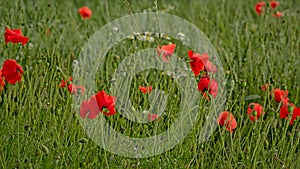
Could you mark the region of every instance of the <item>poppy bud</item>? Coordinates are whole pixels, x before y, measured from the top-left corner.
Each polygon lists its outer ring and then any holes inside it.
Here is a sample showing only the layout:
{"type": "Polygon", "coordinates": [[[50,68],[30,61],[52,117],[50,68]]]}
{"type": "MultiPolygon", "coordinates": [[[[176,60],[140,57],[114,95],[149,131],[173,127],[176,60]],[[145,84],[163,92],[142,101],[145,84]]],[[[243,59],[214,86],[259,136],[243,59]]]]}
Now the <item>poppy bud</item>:
{"type": "Polygon", "coordinates": [[[116,60],[120,60],[120,57],[117,55],[115,55],[114,58],[116,60]]]}
{"type": "Polygon", "coordinates": [[[295,110],[294,109],[292,106],[288,106],[288,112],[291,113],[295,110]]]}
{"type": "Polygon", "coordinates": [[[278,118],[280,117],[280,114],[278,113],[275,114],[277,119],[278,118]]]}
{"type": "Polygon", "coordinates": [[[29,125],[25,125],[24,128],[27,132],[28,131],[30,130],[30,126],[29,125]]]}
{"type": "MultiPolygon", "coordinates": [[[[290,125],[294,125],[297,126],[298,126],[298,125],[300,118],[298,115],[296,118],[292,123],[292,124],[291,123],[290,121],[290,125]]],[[[293,119],[291,119],[292,122],[293,119]]]]}
{"type": "Polygon", "coordinates": [[[253,111],[252,114],[255,118],[257,115],[257,111],[253,111]]]}
{"type": "Polygon", "coordinates": [[[80,143],[84,143],[83,144],[88,142],[89,141],[85,138],[81,138],[79,141],[80,143]]]}
{"type": "Polygon", "coordinates": [[[247,86],[247,83],[244,79],[242,82],[242,86],[245,87],[247,86]]]}

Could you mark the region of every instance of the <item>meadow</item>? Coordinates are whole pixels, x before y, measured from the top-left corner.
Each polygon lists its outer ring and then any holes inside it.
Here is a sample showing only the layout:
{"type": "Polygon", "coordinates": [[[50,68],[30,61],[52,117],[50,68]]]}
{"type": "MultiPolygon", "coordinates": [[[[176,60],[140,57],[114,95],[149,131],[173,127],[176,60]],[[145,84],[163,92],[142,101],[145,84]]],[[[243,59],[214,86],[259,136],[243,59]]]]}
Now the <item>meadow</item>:
{"type": "MultiPolygon", "coordinates": [[[[2,90],[0,86],[0,168],[163,168],[300,168],[300,118],[297,116],[292,126],[290,122],[294,111],[299,109],[300,101],[300,0],[280,1],[275,10],[269,8],[269,2],[265,1],[264,13],[258,14],[254,7],[259,1],[210,0],[170,1],[165,0],[151,1],[107,1],[54,1],[4,0],[0,6],[1,11],[0,18],[0,69],[7,59],[14,59],[24,70],[20,81],[11,85],[7,77],[0,80],[6,81],[2,90]],[[195,25],[207,36],[218,53],[224,70],[226,92],[226,99],[223,111],[231,112],[237,123],[232,131],[225,130],[227,126],[219,125],[207,141],[199,143],[199,134],[204,123],[207,109],[214,98],[203,97],[203,93],[198,92],[200,108],[196,123],[184,139],[173,148],[161,154],[146,158],[130,158],[119,156],[102,148],[88,137],[80,122],[79,112],[73,107],[74,97],[68,86],[70,82],[66,82],[67,87],[62,87],[62,80],[66,80],[72,75],[82,47],[95,32],[108,23],[123,16],[142,12],[160,12],[178,16],[195,25]],[[5,36],[6,28],[21,29],[24,36],[28,37],[26,44],[6,42],[5,36]],[[252,121],[247,113],[251,103],[259,103],[263,108],[263,114],[256,120],[252,121]],[[276,101],[274,89],[289,90],[285,100],[276,101]],[[91,18],[83,18],[78,11],[82,6],[88,6],[92,11],[91,18]],[[288,115],[283,118],[280,112],[287,103],[288,115]],[[273,16],[278,11],[282,12],[282,16],[278,17],[273,16]]],[[[145,124],[139,124],[126,120],[118,113],[105,117],[106,121],[117,131],[128,136],[144,138],[164,132],[176,120],[179,102],[178,89],[173,80],[163,72],[155,70],[139,73],[131,83],[130,99],[137,110],[149,107],[147,95],[140,91],[138,87],[151,85],[169,92],[166,108],[168,112],[159,119],[150,120],[145,124]]],[[[105,70],[98,73],[96,79],[97,91],[105,90],[110,96],[113,73],[124,58],[135,51],[131,46],[136,45],[141,49],[163,45],[170,42],[165,40],[152,42],[127,39],[107,53],[104,67],[98,68],[105,70]]],[[[176,51],[189,66],[188,47],[180,47],[178,40],[171,40],[172,43],[177,43],[176,51]]],[[[84,91],[85,99],[90,98],[84,91]]]]}

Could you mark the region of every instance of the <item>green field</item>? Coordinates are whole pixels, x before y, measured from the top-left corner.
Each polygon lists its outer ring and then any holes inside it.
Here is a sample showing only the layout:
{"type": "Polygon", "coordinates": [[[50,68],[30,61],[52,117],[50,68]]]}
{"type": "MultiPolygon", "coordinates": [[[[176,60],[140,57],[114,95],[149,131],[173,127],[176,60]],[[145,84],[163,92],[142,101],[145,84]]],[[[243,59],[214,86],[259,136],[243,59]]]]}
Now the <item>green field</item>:
{"type": "MultiPolygon", "coordinates": [[[[279,111],[281,104],[274,101],[272,87],[289,90],[288,98],[296,107],[300,106],[300,0],[280,1],[276,9],[284,14],[280,18],[273,17],[269,8],[261,15],[257,15],[254,8],[257,1],[212,0],[170,1],[165,0],[149,1],[82,1],[54,1],[7,0],[0,5],[0,67],[6,59],[15,59],[24,69],[21,82],[14,85],[7,83],[0,93],[0,168],[143,168],[275,168],[300,168],[300,119],[290,126],[288,120],[279,118],[279,111]],[[226,102],[222,111],[230,111],[237,121],[237,127],[233,133],[228,132],[225,127],[219,126],[207,142],[199,142],[199,133],[205,121],[207,107],[210,105],[210,101],[205,100],[199,91],[201,109],[197,118],[197,123],[183,140],[173,148],[159,155],[147,158],[129,158],[116,155],[105,150],[88,137],[80,123],[78,112],[73,105],[73,96],[64,88],[59,87],[61,80],[73,75],[74,60],[78,60],[82,48],[89,38],[101,27],[114,20],[127,15],[142,12],[162,12],[180,17],[197,26],[209,39],[218,53],[224,69],[226,92],[226,102]],[[4,35],[6,26],[12,29],[19,28],[29,40],[26,45],[5,43],[4,35]],[[249,120],[247,113],[248,105],[253,102],[263,105],[265,114],[255,122],[249,120]],[[88,6],[93,12],[90,19],[82,19],[77,10],[83,6],[88,6]],[[261,86],[268,83],[270,87],[265,91],[261,91],[261,86]]],[[[159,120],[145,124],[139,124],[127,120],[118,114],[104,118],[117,131],[127,136],[144,138],[164,132],[175,122],[180,100],[178,96],[178,88],[172,79],[163,72],[149,69],[137,75],[132,82],[130,99],[137,110],[142,110],[149,107],[148,97],[139,91],[139,86],[151,85],[169,92],[165,115],[159,120]]],[[[163,40],[148,42],[136,40],[126,40],[112,49],[106,55],[105,65],[96,77],[97,91],[105,90],[110,95],[113,73],[124,58],[135,52],[134,45],[140,49],[153,48],[169,42],[163,40]]],[[[176,53],[188,63],[187,48],[174,39],[170,41],[177,44],[176,53]]],[[[85,92],[84,99],[90,98],[85,92]]]]}

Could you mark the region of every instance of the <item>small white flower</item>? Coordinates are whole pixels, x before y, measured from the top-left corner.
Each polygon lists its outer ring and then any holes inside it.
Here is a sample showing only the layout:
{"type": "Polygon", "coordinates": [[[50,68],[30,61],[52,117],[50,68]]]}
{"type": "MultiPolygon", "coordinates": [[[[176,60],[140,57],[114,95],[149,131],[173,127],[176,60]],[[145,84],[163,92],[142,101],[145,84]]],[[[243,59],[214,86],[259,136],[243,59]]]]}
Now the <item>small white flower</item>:
{"type": "Polygon", "coordinates": [[[180,32],[177,34],[179,39],[182,40],[186,39],[185,38],[185,34],[181,32],[180,32]]]}
{"type": "Polygon", "coordinates": [[[113,27],[112,30],[116,32],[120,31],[119,30],[118,27],[113,27]]]}

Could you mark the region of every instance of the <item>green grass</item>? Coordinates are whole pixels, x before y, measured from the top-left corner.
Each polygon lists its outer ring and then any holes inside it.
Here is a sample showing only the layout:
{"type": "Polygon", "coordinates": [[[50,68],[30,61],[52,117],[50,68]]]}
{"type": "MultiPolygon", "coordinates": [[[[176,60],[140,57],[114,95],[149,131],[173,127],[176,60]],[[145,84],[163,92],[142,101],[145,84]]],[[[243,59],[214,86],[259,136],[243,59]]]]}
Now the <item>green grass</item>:
{"type": "MultiPolygon", "coordinates": [[[[92,2],[76,1],[44,1],[36,2],[34,1],[4,1],[0,7],[1,11],[0,34],[4,35],[4,27],[21,28],[24,35],[29,36],[29,42],[26,46],[10,44],[5,44],[4,37],[0,39],[0,63],[6,59],[16,59],[25,71],[21,83],[14,85],[6,84],[5,88],[0,94],[0,168],[158,168],[299,168],[300,164],[299,143],[300,122],[291,126],[284,120],[278,119],[278,106],[268,92],[264,93],[259,87],[267,82],[274,88],[287,88],[290,94],[289,98],[296,106],[300,106],[299,100],[300,72],[299,62],[300,58],[300,21],[299,0],[280,1],[279,9],[285,14],[282,18],[275,18],[269,15],[257,16],[254,10],[255,1],[226,1],[222,0],[204,1],[158,1],[158,11],[165,12],[181,17],[194,24],[207,35],[219,54],[224,68],[227,81],[227,97],[225,109],[233,113],[238,123],[237,129],[231,134],[222,127],[218,128],[207,142],[199,143],[199,133],[205,121],[205,108],[201,110],[197,123],[183,141],[172,149],[162,154],[148,158],[127,158],[116,155],[104,150],[87,137],[72,106],[72,97],[67,91],[58,87],[60,80],[72,75],[72,64],[74,59],[78,59],[81,48],[93,33],[106,24],[131,12],[155,11],[155,4],[151,1],[130,1],[128,7],[124,1],[96,1],[92,2]],[[266,115],[255,123],[251,122],[246,113],[249,102],[258,102],[264,107],[266,115]],[[77,11],[80,7],[88,5],[93,11],[93,17],[88,20],[82,20],[77,11]],[[260,98],[249,100],[240,99],[250,95],[259,95],[260,98]],[[52,33],[46,35],[48,28],[52,33]]],[[[170,91],[174,94],[168,101],[167,109],[169,112],[162,121],[145,124],[137,124],[125,120],[118,115],[106,118],[117,131],[130,136],[141,137],[148,137],[167,130],[169,125],[176,119],[176,115],[178,100],[172,99],[177,92],[176,85],[170,91]]],[[[163,75],[155,76],[150,70],[149,77],[145,77],[147,73],[143,72],[133,80],[131,90],[134,91],[130,97],[136,109],[147,107],[150,103],[137,91],[139,85],[146,85],[145,78],[159,87],[165,87],[172,84],[172,79],[163,75]]],[[[126,55],[128,51],[126,47],[131,45],[129,41],[108,53],[105,70],[114,70],[126,55]],[[120,58],[116,59],[117,54],[120,58]]],[[[104,89],[109,92],[112,72],[107,71],[98,75],[97,88],[100,90],[104,89]]],[[[140,48],[156,47],[159,42],[149,43],[137,42],[140,48]]],[[[202,99],[201,105],[210,105],[202,99]]]]}

